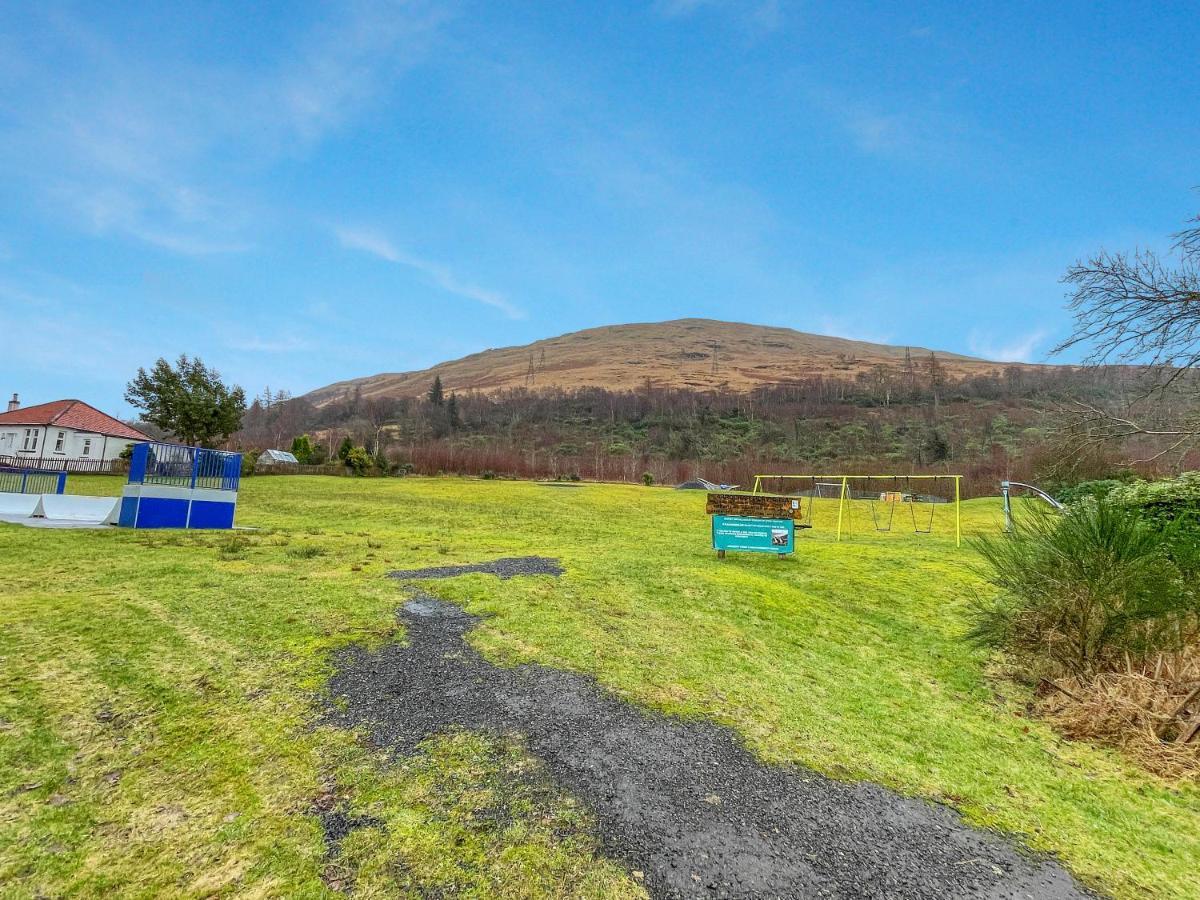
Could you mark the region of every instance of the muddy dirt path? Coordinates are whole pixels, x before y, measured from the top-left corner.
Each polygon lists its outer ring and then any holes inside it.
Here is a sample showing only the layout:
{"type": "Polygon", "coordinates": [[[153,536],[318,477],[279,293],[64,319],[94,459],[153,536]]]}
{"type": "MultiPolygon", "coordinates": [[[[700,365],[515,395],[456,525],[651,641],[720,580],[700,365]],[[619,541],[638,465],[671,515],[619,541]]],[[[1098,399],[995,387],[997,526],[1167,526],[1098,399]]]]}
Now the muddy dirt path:
{"type": "Polygon", "coordinates": [[[377,745],[407,753],[429,734],[456,728],[520,736],[557,782],[591,807],[604,852],[643,873],[651,897],[1071,898],[1088,896],[1055,861],[1019,853],[1003,836],[969,827],[948,808],[900,797],[876,785],[840,783],[803,768],[766,766],[743,748],[730,730],[699,722],[684,722],[648,712],[621,701],[584,676],[537,666],[499,668],[482,659],[463,639],[476,620],[456,606],[419,595],[400,610],[408,643],[384,646],[376,652],[348,651],[339,658],[331,692],[345,704],[335,716],[343,725],[364,727],[377,745]]]}

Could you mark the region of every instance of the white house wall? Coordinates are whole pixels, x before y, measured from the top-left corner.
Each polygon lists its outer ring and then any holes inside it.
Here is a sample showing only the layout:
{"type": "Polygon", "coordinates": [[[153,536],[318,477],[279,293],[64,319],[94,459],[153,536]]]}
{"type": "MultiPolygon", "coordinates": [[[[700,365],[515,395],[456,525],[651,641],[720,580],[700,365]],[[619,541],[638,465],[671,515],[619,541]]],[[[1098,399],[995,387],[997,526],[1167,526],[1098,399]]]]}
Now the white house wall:
{"type": "Polygon", "coordinates": [[[107,462],[117,459],[125,447],[133,443],[131,440],[54,426],[21,426],[0,426],[0,455],[37,458],[76,460],[96,460],[107,462]],[[25,433],[27,427],[38,433],[37,450],[24,451],[25,433]],[[62,452],[56,451],[57,439],[60,432],[64,438],[62,452]],[[85,445],[90,440],[89,454],[85,456],[83,452],[85,445]]]}

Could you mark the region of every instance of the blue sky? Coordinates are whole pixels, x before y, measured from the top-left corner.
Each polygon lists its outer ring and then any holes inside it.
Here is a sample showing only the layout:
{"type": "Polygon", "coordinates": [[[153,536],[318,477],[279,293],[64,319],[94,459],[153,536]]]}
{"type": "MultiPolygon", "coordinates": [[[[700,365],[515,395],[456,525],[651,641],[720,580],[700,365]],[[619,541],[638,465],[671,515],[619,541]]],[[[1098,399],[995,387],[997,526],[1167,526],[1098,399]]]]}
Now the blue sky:
{"type": "Polygon", "coordinates": [[[345,377],[420,368],[454,356],[598,325],[699,315],[1013,359],[1041,359],[1068,327],[1059,277],[1071,261],[1098,248],[1167,247],[1169,234],[1200,210],[1200,70],[1193,64],[1200,26],[1194,3],[830,3],[777,0],[651,0],[635,3],[291,3],[268,4],[5,4],[0,26],[0,392],[19,391],[27,403],[73,395],[124,415],[123,383],[160,355],[197,354],[254,394],[266,387],[302,392],[345,377]]]}

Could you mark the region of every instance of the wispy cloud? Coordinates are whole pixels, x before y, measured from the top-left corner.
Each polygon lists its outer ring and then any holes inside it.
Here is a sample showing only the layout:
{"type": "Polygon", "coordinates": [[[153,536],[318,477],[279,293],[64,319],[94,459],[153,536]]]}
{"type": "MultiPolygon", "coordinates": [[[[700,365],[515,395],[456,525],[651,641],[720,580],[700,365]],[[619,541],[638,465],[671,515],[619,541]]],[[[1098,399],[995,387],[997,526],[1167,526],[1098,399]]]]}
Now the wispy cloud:
{"type": "Polygon", "coordinates": [[[304,338],[293,336],[265,337],[258,335],[250,335],[227,341],[227,348],[244,352],[265,353],[288,353],[308,351],[313,348],[312,342],[304,338]]]}
{"type": "Polygon", "coordinates": [[[1038,348],[1050,334],[1048,329],[1040,328],[1027,333],[1016,335],[1009,335],[994,333],[985,333],[978,330],[972,330],[968,337],[968,345],[973,354],[990,360],[1006,362],[1033,362],[1038,348]]]}
{"type": "Polygon", "coordinates": [[[858,149],[868,154],[886,154],[910,148],[914,142],[910,121],[905,116],[897,114],[885,114],[859,109],[846,111],[842,117],[842,123],[852,137],[858,149]]]}
{"type": "Polygon", "coordinates": [[[686,18],[703,9],[721,10],[736,17],[744,24],[762,31],[774,31],[782,25],[784,20],[781,0],[655,0],[651,7],[657,14],[668,19],[686,18]]]}
{"type": "Polygon", "coordinates": [[[256,175],[283,157],[300,154],[390,94],[400,74],[423,61],[447,15],[442,4],[349,0],[291,39],[284,33],[262,46],[279,48],[277,58],[267,57],[250,66],[216,58],[199,61],[156,56],[143,45],[132,48],[65,15],[28,13],[41,43],[59,52],[37,54],[6,43],[2,48],[23,56],[9,62],[6,79],[5,128],[0,133],[0,162],[21,170],[35,197],[88,233],[128,237],[174,253],[193,256],[244,251],[255,244],[254,234],[271,214],[259,206],[256,175]],[[50,65],[59,59],[71,59],[71,66],[50,65]]]}
{"type": "Polygon", "coordinates": [[[861,153],[872,156],[916,160],[949,160],[961,149],[970,132],[967,123],[944,112],[935,98],[923,96],[896,97],[892,96],[883,98],[862,96],[826,86],[813,86],[807,92],[810,103],[847,136],[854,147],[861,153]]]}
{"type": "Polygon", "coordinates": [[[919,139],[916,124],[911,114],[897,110],[886,110],[877,104],[848,96],[842,92],[826,88],[814,88],[809,91],[809,96],[816,107],[830,117],[836,125],[846,133],[859,151],[871,155],[898,155],[918,148],[919,139]]]}
{"type": "Polygon", "coordinates": [[[852,318],[822,315],[813,323],[807,323],[797,326],[799,330],[806,330],[816,334],[878,344],[887,344],[892,342],[894,334],[866,326],[852,318]]]}
{"type": "Polygon", "coordinates": [[[445,292],[495,308],[511,319],[525,318],[524,311],[515,306],[501,293],[474,284],[461,278],[448,266],[416,256],[399,248],[388,237],[368,229],[340,227],[335,229],[335,233],[342,246],[367,253],[389,262],[404,266],[420,273],[431,283],[445,292]]]}

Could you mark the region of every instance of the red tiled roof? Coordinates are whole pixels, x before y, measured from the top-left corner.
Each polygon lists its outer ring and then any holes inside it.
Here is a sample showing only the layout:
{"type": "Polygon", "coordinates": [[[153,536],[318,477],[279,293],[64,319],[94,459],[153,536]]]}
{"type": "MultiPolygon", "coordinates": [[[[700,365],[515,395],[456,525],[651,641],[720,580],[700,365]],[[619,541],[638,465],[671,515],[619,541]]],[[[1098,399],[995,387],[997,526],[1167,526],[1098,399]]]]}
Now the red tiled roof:
{"type": "Polygon", "coordinates": [[[0,425],[56,426],[138,441],[151,439],[147,435],[79,400],[67,399],[21,408],[12,412],[0,413],[0,425]]]}

